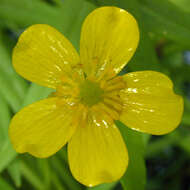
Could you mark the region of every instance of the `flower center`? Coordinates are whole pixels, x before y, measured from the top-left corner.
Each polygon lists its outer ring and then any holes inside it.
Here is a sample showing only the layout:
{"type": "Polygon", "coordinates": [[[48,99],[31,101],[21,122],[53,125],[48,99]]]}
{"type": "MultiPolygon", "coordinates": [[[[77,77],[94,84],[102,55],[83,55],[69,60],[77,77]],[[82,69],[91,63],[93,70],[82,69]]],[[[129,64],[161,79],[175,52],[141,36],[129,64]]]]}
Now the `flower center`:
{"type": "Polygon", "coordinates": [[[98,83],[93,82],[89,80],[85,80],[80,86],[80,93],[79,98],[80,96],[80,101],[84,104],[90,107],[94,105],[95,104],[96,104],[102,100],[103,91],[100,87],[98,83]]]}

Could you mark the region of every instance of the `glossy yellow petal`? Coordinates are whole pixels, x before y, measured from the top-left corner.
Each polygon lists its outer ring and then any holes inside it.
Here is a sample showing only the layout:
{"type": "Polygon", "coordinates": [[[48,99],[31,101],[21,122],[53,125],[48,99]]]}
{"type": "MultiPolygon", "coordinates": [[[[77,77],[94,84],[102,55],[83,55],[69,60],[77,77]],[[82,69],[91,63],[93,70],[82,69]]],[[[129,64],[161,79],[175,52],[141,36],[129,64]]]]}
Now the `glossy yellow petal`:
{"type": "Polygon", "coordinates": [[[61,79],[66,74],[64,73],[70,72],[70,66],[73,66],[79,63],[79,57],[72,45],[64,36],[51,26],[43,24],[38,24],[30,27],[23,32],[20,37],[13,52],[13,65],[16,71],[22,76],[27,79],[31,81],[47,87],[56,88],[58,82],[59,84],[61,79]]]}
{"type": "Polygon", "coordinates": [[[126,148],[120,133],[115,125],[109,126],[104,125],[98,126],[98,123],[95,123],[89,120],[87,124],[79,127],[71,139],[68,144],[68,155],[70,168],[73,175],[79,182],[87,186],[94,186],[103,183],[111,182],[119,179],[124,173],[126,169],[128,162],[128,156],[126,148]]]}
{"type": "Polygon", "coordinates": [[[114,75],[120,71],[132,57],[137,47],[139,39],[139,31],[137,23],[135,19],[131,14],[124,10],[116,7],[102,7],[97,9],[88,15],[84,22],[82,28],[80,46],[81,63],[84,64],[84,69],[87,75],[93,76],[110,75],[114,75]]]}
{"type": "Polygon", "coordinates": [[[168,133],[176,128],[180,123],[183,111],[183,98],[173,92],[173,85],[171,80],[166,76],[158,72],[150,71],[143,71],[141,72],[135,72],[124,75],[123,78],[126,83],[127,88],[121,91],[120,95],[124,105],[123,113],[121,115],[120,120],[124,123],[129,127],[135,130],[157,135],[168,133]]]}
{"type": "Polygon", "coordinates": [[[61,101],[57,98],[49,98],[44,100],[37,102],[26,107],[16,114],[13,118],[10,125],[9,130],[9,135],[14,148],[17,152],[21,153],[28,152],[34,156],[42,158],[50,156],[58,151],[62,147],[65,145],[72,135],[75,130],[75,125],[72,125],[73,120],[74,110],[69,105],[65,104],[60,104],[61,101]]]}

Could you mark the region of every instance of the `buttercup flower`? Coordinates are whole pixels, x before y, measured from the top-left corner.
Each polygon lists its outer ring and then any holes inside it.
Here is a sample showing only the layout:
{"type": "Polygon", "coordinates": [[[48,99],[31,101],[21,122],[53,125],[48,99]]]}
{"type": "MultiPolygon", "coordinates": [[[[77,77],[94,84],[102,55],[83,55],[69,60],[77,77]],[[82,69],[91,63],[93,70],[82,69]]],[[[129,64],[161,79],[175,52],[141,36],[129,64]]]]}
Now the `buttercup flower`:
{"type": "Polygon", "coordinates": [[[27,152],[39,158],[45,158],[54,154],[64,146],[68,141],[68,158],[71,171],[74,177],[81,183],[88,186],[93,186],[101,183],[110,182],[117,180],[124,174],[128,164],[128,153],[119,131],[113,121],[119,120],[134,130],[157,135],[168,133],[176,128],[181,120],[183,109],[183,102],[182,98],[173,92],[173,86],[171,80],[166,76],[158,72],[151,71],[133,72],[120,76],[116,76],[126,64],[130,60],[136,49],[139,41],[139,32],[137,23],[133,16],[124,10],[116,7],[103,7],[97,9],[88,15],[83,24],[81,33],[80,48],[80,57],[68,40],[60,33],[55,29],[50,26],[43,24],[39,24],[31,26],[22,33],[14,50],[13,55],[13,66],[20,75],[27,79],[40,85],[55,89],[55,92],[48,98],[27,106],[14,116],[10,125],[9,134],[13,145],[17,152],[22,153],[27,152]]]}

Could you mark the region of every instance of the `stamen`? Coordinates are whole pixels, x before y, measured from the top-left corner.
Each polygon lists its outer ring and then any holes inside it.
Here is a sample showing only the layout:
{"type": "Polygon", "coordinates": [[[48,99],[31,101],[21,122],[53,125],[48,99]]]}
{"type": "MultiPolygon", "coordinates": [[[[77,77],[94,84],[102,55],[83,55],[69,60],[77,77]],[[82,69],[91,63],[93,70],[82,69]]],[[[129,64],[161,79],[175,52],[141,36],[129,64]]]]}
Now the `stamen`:
{"type": "Polygon", "coordinates": [[[101,82],[101,80],[108,80],[114,77],[115,75],[115,73],[112,67],[108,68],[106,68],[97,76],[96,80],[97,82],[101,82]]]}
{"type": "Polygon", "coordinates": [[[107,98],[121,103],[122,105],[121,100],[119,94],[117,91],[114,91],[110,93],[109,92],[105,93],[104,94],[103,98],[107,98]]]}
{"type": "Polygon", "coordinates": [[[112,85],[116,83],[119,83],[123,81],[122,76],[118,76],[112,79],[108,80],[107,81],[107,85],[112,85]]]}
{"type": "Polygon", "coordinates": [[[96,73],[98,62],[99,62],[97,57],[94,57],[92,60],[90,71],[90,73],[88,73],[88,78],[86,79],[94,81],[96,80],[96,73]]]}
{"type": "Polygon", "coordinates": [[[88,111],[86,107],[83,105],[81,104],[80,103],[76,109],[75,114],[73,114],[74,116],[72,121],[72,125],[77,126],[85,127],[87,120],[87,115],[88,111]]]}
{"type": "Polygon", "coordinates": [[[116,90],[120,90],[124,88],[125,88],[126,84],[125,86],[125,83],[121,82],[120,83],[112,85],[109,86],[104,89],[106,92],[115,91],[116,90]]]}
{"type": "Polygon", "coordinates": [[[108,106],[113,108],[119,112],[121,112],[122,108],[122,104],[121,106],[120,102],[117,102],[110,99],[104,98],[106,99],[103,99],[104,104],[108,105],[108,106]]]}
{"type": "Polygon", "coordinates": [[[119,119],[119,113],[105,104],[103,103],[99,103],[100,109],[101,109],[107,113],[109,115],[115,120],[119,119]]]}
{"type": "Polygon", "coordinates": [[[92,117],[94,122],[96,122],[96,124],[101,126],[103,124],[104,126],[106,121],[107,125],[109,125],[113,124],[113,120],[111,116],[106,112],[102,109],[101,110],[101,106],[97,105],[96,105],[92,107],[91,112],[92,117]]]}

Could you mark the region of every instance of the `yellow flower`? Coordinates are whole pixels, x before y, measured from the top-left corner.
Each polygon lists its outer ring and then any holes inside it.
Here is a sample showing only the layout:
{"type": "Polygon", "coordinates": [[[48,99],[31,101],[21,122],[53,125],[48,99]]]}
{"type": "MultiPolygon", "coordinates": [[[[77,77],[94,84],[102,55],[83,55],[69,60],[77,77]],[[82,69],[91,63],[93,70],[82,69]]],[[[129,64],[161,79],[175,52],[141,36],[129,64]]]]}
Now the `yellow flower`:
{"type": "Polygon", "coordinates": [[[87,186],[93,186],[101,183],[110,182],[117,180],[124,174],[128,164],[128,153],[119,131],[114,123],[115,120],[120,120],[129,127],[135,130],[157,135],[168,133],[176,128],[181,120],[183,109],[183,101],[181,97],[174,94],[171,80],[166,76],[158,72],[150,71],[134,72],[121,76],[116,76],[131,58],[137,47],[139,39],[139,32],[137,23],[133,16],[124,10],[116,7],[103,7],[95,10],[87,16],[82,27],[80,45],[80,57],[69,41],[63,35],[53,28],[47,25],[41,24],[31,26],[21,35],[15,48],[13,54],[13,65],[17,72],[25,78],[38,84],[55,89],[53,96],[35,103],[26,107],[14,116],[10,125],[9,134],[13,145],[17,152],[22,153],[27,152],[39,158],[44,158],[53,155],[59,150],[68,142],[68,156],[70,168],[73,175],[78,181],[87,186]]]}

